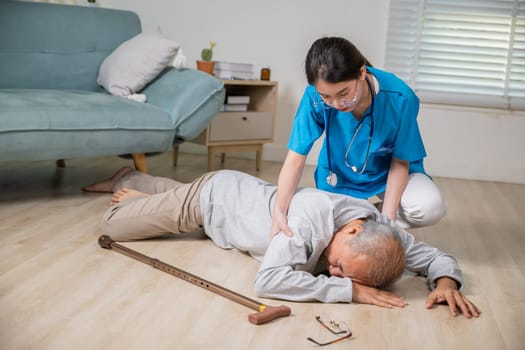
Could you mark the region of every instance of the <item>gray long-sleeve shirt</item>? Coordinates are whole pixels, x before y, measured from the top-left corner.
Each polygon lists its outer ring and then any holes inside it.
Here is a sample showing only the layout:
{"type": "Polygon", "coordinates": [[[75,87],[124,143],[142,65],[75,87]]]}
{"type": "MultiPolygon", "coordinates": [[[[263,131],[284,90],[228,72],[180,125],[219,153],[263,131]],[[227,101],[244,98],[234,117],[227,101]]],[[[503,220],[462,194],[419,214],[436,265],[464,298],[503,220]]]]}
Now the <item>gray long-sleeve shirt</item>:
{"type": "Polygon", "coordinates": [[[293,233],[292,238],[280,233],[270,241],[269,235],[276,192],[276,186],[241,172],[223,170],[214,175],[203,188],[200,199],[204,230],[217,246],[227,249],[237,249],[249,254],[262,263],[254,281],[257,296],[295,301],[352,302],[352,279],[317,274],[323,267],[318,265],[321,255],[330,242],[334,233],[342,226],[353,220],[361,218],[373,220],[390,225],[398,232],[405,250],[406,268],[410,271],[427,276],[430,288],[434,289],[436,279],[445,276],[455,279],[462,287],[463,283],[461,272],[454,258],[422,242],[417,242],[412,235],[395,225],[367,201],[310,188],[299,189],[293,197],[288,210],[288,224],[293,233]]]}

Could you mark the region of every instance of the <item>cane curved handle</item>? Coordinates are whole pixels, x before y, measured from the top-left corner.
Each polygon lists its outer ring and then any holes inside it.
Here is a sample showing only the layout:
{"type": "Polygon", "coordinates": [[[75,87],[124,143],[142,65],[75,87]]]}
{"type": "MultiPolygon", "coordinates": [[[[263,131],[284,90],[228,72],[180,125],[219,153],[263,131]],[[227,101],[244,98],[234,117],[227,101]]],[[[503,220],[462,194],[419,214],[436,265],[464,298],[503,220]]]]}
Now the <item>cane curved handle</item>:
{"type": "Polygon", "coordinates": [[[248,316],[249,322],[256,325],[263,324],[271,321],[277,318],[291,315],[291,310],[289,307],[282,305],[274,307],[270,306],[265,306],[264,310],[260,312],[255,313],[248,316]]]}

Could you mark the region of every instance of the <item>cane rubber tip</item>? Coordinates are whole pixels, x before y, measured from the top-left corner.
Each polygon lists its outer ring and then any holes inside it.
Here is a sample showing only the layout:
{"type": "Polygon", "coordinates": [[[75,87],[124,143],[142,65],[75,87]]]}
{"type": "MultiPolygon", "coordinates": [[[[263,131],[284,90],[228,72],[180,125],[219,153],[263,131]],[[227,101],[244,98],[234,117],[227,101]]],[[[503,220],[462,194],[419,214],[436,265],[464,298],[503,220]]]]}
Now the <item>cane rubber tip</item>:
{"type": "Polygon", "coordinates": [[[106,235],[101,235],[98,240],[100,247],[107,249],[111,249],[111,244],[112,240],[110,236],[106,235]]]}
{"type": "Polygon", "coordinates": [[[265,307],[264,311],[248,315],[248,319],[250,323],[257,325],[263,324],[271,321],[277,318],[282,317],[289,316],[291,313],[291,309],[286,306],[282,305],[277,307],[267,306],[265,307]]]}

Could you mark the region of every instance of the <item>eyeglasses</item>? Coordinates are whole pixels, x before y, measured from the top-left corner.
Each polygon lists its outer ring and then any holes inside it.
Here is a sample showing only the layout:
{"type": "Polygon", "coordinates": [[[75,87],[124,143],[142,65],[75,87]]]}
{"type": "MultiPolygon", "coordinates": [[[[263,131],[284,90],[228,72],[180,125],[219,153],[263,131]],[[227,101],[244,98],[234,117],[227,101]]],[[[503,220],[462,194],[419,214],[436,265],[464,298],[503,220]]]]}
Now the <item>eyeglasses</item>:
{"type": "Polygon", "coordinates": [[[354,132],[350,142],[347,147],[344,158],[345,165],[350,168],[351,168],[354,173],[363,174],[366,168],[368,162],[370,151],[374,130],[374,120],[372,115],[370,112],[370,127],[367,147],[366,152],[366,156],[362,168],[358,171],[357,166],[351,164],[348,157],[349,157],[352,147],[354,144],[355,139],[363,125],[367,115],[363,116],[354,132]]]}
{"type": "Polygon", "coordinates": [[[356,87],[356,92],[353,98],[349,99],[347,98],[331,99],[331,101],[328,99],[323,97],[319,94],[319,99],[314,100],[313,103],[314,108],[319,109],[324,109],[337,108],[336,106],[347,108],[351,108],[356,106],[359,101],[361,96],[362,90],[361,84],[359,84],[359,79],[355,79],[356,87]]]}
{"type": "Polygon", "coordinates": [[[320,316],[316,316],[315,318],[324,328],[328,330],[333,334],[339,336],[339,337],[331,341],[327,342],[319,342],[310,337],[307,337],[307,340],[311,341],[319,346],[323,346],[332,344],[343,340],[352,337],[352,332],[345,324],[342,328],[340,323],[332,320],[329,322],[329,326],[322,321],[320,316]]]}

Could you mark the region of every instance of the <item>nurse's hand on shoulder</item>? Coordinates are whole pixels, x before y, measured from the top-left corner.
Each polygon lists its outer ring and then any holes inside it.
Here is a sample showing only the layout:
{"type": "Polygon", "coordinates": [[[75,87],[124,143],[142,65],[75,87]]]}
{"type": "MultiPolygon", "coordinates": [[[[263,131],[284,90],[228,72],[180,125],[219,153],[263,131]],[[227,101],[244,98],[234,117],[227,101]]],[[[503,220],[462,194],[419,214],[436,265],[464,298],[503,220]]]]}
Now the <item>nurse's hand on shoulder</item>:
{"type": "Polygon", "coordinates": [[[277,214],[274,213],[273,219],[272,220],[272,224],[270,232],[270,240],[274,238],[275,236],[281,232],[282,232],[289,237],[293,235],[293,234],[287,223],[287,218],[285,215],[277,214]]]}

